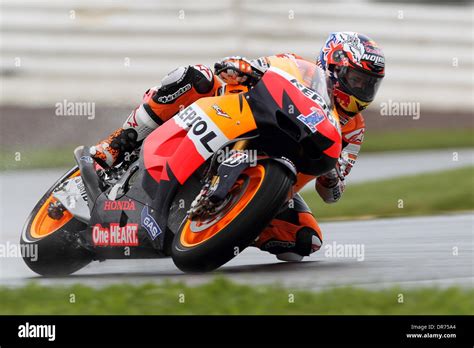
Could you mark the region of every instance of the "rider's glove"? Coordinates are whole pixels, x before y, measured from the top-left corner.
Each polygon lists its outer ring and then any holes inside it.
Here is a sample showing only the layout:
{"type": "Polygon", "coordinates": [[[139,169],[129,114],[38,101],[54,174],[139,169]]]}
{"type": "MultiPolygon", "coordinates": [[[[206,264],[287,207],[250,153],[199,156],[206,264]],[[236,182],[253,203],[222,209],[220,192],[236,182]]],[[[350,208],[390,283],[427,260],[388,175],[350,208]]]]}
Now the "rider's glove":
{"type": "Polygon", "coordinates": [[[322,199],[327,203],[334,203],[339,200],[343,193],[345,189],[345,184],[344,177],[337,167],[327,173],[317,178],[315,186],[316,186],[316,190],[322,199]]]}
{"type": "Polygon", "coordinates": [[[263,73],[257,66],[250,61],[243,57],[237,56],[230,57],[225,57],[222,61],[215,63],[214,67],[216,75],[220,77],[224,82],[230,85],[242,85],[251,86],[258,82],[261,77],[263,73]]]}
{"type": "Polygon", "coordinates": [[[340,155],[342,156],[338,159],[338,163],[336,165],[336,169],[342,181],[346,176],[347,176],[352,168],[352,165],[346,156],[340,155]]]}
{"type": "Polygon", "coordinates": [[[126,154],[131,152],[139,146],[139,142],[137,140],[137,135],[136,130],[119,128],[106,139],[94,146],[90,147],[89,151],[91,156],[98,164],[104,168],[110,167],[120,162],[126,154]]]}

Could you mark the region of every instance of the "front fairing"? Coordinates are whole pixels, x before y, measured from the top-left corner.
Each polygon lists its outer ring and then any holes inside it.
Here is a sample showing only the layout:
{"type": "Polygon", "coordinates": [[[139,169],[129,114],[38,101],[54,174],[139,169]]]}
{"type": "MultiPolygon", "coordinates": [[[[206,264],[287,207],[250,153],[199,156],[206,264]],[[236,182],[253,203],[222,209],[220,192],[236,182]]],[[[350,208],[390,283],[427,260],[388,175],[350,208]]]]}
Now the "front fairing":
{"type": "Polygon", "coordinates": [[[308,62],[298,65],[294,60],[278,58],[270,59],[271,67],[264,75],[260,82],[245,95],[256,122],[259,134],[258,144],[263,151],[272,156],[284,156],[294,162],[299,172],[315,176],[323,174],[334,167],[342,149],[342,142],[338,119],[332,112],[329,98],[327,94],[325,80],[319,68],[308,62]],[[312,85],[315,89],[308,87],[312,85]]]}

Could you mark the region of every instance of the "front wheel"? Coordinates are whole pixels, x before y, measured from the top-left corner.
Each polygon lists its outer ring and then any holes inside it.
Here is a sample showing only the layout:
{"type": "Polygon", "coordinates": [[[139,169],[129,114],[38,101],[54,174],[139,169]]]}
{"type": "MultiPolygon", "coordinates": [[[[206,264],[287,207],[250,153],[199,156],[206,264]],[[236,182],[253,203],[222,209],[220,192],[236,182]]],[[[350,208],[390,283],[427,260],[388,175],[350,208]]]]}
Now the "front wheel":
{"type": "Polygon", "coordinates": [[[185,272],[204,272],[214,270],[227,262],[237,255],[253,242],[278,212],[286,201],[292,185],[292,180],[287,170],[280,164],[271,160],[266,160],[244,170],[233,187],[218,213],[212,216],[188,218],[176,234],[174,238],[171,253],[174,262],[178,268],[185,272]]]}
{"type": "Polygon", "coordinates": [[[28,267],[33,271],[41,275],[48,276],[61,276],[68,275],[82,268],[93,260],[93,255],[77,243],[77,233],[87,227],[87,225],[73,217],[67,210],[63,213],[62,217],[58,219],[52,219],[48,214],[48,205],[56,200],[52,196],[53,190],[68,179],[81,175],[77,166],[76,166],[59,179],[45,194],[33,209],[26,222],[23,230],[20,242],[22,244],[23,258],[28,267]],[[27,251],[32,248],[36,248],[36,252],[31,251],[27,251]]]}

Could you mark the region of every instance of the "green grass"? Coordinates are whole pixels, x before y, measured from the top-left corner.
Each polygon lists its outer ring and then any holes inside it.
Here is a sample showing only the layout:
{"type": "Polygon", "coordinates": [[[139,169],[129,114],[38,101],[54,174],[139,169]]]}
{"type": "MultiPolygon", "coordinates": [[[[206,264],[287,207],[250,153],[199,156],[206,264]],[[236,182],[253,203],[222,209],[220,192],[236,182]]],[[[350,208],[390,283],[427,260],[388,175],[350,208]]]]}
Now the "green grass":
{"type": "Polygon", "coordinates": [[[14,150],[9,151],[3,150],[0,151],[0,170],[13,170],[36,169],[44,168],[73,167],[75,164],[73,153],[74,147],[68,147],[66,148],[56,148],[52,149],[46,148],[36,149],[14,150]]]}
{"type": "Polygon", "coordinates": [[[474,129],[430,130],[422,130],[418,129],[389,132],[372,132],[368,129],[365,135],[362,147],[363,152],[403,151],[414,150],[442,149],[443,148],[457,148],[474,147],[474,129]]]}
{"type": "Polygon", "coordinates": [[[331,219],[357,217],[376,217],[399,216],[431,214],[474,209],[474,167],[465,167],[465,168],[413,176],[408,176],[375,182],[347,185],[346,190],[340,201],[334,204],[325,204],[319,197],[316,192],[304,192],[303,196],[317,218],[322,220],[331,219]],[[403,208],[399,208],[399,204],[403,204],[403,208]]]}
{"type": "MultiPolygon", "coordinates": [[[[450,148],[459,148],[474,147],[474,129],[456,129],[447,131],[443,130],[408,130],[393,132],[376,132],[372,133],[369,128],[366,134],[364,143],[362,147],[362,152],[404,151],[415,150],[450,148]]],[[[45,148],[5,149],[0,150],[0,170],[26,169],[56,167],[70,167],[74,165],[72,152],[75,146],[67,146],[58,148],[45,148]],[[18,152],[21,156],[19,161],[18,152]]]]}
{"type": "Polygon", "coordinates": [[[315,292],[288,289],[278,286],[255,286],[239,285],[222,278],[216,278],[212,282],[195,287],[190,287],[180,283],[148,284],[138,285],[124,284],[108,286],[99,289],[78,285],[67,287],[47,287],[31,284],[21,288],[0,288],[0,314],[93,314],[146,314],[203,314],[207,315],[226,314],[349,314],[474,314],[474,289],[448,288],[450,289],[423,288],[410,290],[394,288],[376,291],[352,288],[338,288],[315,292]],[[399,303],[399,294],[403,294],[403,303],[399,303]],[[70,303],[71,295],[75,295],[75,303],[70,303]],[[184,304],[180,300],[182,295],[184,295],[184,304]]]}

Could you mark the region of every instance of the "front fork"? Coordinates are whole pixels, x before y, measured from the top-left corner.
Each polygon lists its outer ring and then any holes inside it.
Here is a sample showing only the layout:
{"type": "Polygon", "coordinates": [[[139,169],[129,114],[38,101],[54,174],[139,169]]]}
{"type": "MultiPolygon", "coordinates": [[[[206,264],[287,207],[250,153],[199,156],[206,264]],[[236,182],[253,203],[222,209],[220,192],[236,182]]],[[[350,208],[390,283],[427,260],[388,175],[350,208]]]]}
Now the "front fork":
{"type": "MultiPolygon", "coordinates": [[[[214,203],[222,202],[228,194],[242,172],[249,167],[253,163],[258,159],[252,159],[249,153],[244,151],[247,147],[249,140],[246,139],[236,142],[232,148],[232,154],[221,163],[217,169],[216,174],[212,177],[209,189],[208,196],[209,200],[214,203]]],[[[270,159],[277,161],[284,166],[288,171],[293,181],[293,186],[297,180],[297,169],[293,162],[287,158],[283,157],[276,158],[274,157],[270,159]]]]}
{"type": "Polygon", "coordinates": [[[232,147],[228,157],[221,161],[214,174],[205,184],[198,195],[192,203],[188,214],[190,217],[204,213],[209,213],[215,210],[227,197],[232,188],[243,171],[250,166],[249,155],[244,152],[249,140],[238,140],[232,147]]]}
{"type": "MultiPolygon", "coordinates": [[[[211,179],[206,183],[197,197],[192,203],[188,213],[191,217],[194,215],[198,215],[206,211],[212,211],[226,199],[239,177],[252,163],[256,163],[257,158],[251,159],[252,155],[244,151],[248,148],[249,139],[244,139],[238,141],[233,145],[229,156],[220,163],[211,179]]],[[[270,159],[281,163],[288,171],[293,180],[293,184],[296,183],[297,175],[297,170],[294,164],[287,158],[282,157],[270,159]]],[[[292,198],[294,192],[290,192],[290,196],[288,199],[292,198]]]]}
{"type": "Polygon", "coordinates": [[[212,177],[208,195],[209,200],[213,203],[217,203],[223,201],[226,197],[242,172],[250,166],[251,162],[249,154],[244,152],[245,148],[248,143],[248,140],[242,140],[235,143],[230,153],[231,155],[222,162],[217,169],[216,174],[212,177]]]}

